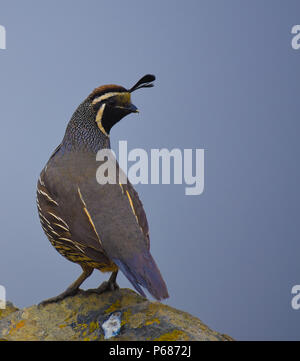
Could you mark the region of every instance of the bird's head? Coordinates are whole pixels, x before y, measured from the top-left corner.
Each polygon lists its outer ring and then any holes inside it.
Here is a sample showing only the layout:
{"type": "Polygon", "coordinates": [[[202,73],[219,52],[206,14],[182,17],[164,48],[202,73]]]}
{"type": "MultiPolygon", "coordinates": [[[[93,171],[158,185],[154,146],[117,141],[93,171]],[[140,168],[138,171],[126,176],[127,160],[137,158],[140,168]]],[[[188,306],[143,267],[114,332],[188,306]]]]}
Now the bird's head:
{"type": "Polygon", "coordinates": [[[113,125],[120,121],[122,118],[131,113],[138,113],[138,110],[136,106],[131,103],[131,93],[139,88],[152,87],[152,83],[155,79],[154,75],[147,74],[143,77],[132,87],[129,90],[123,87],[116,85],[105,85],[97,88],[89,95],[88,100],[94,111],[96,124],[103,134],[108,136],[113,125]]]}

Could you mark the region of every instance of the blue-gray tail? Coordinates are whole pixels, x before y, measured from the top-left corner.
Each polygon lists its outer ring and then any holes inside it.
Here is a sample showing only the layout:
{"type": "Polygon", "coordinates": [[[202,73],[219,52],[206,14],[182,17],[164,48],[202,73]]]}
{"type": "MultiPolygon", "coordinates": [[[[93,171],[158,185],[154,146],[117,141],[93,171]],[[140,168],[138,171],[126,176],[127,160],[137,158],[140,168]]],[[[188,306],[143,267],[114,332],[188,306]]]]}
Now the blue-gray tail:
{"type": "Polygon", "coordinates": [[[149,251],[136,255],[130,259],[123,260],[114,258],[113,260],[120,269],[132,284],[137,291],[143,296],[147,297],[142,289],[141,286],[147,289],[152,296],[158,300],[164,299],[169,297],[168,291],[166,285],[156,264],[149,251]]]}

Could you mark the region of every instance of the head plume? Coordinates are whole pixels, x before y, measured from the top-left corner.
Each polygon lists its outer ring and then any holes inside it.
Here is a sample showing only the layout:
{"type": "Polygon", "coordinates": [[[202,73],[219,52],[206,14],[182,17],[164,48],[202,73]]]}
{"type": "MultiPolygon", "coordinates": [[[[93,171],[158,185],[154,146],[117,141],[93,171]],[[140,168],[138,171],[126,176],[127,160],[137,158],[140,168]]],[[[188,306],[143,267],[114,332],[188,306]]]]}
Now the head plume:
{"type": "Polygon", "coordinates": [[[151,74],[146,74],[148,75],[143,76],[132,88],[128,90],[131,93],[136,90],[142,88],[146,88],[155,86],[151,83],[155,80],[155,76],[151,74]]]}

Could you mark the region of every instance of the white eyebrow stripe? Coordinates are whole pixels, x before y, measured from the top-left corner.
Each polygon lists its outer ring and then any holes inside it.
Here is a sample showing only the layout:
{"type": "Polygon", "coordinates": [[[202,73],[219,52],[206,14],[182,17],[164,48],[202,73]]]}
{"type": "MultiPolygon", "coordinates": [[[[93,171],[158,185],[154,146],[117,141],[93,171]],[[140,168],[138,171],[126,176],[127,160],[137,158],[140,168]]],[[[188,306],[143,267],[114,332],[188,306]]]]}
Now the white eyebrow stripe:
{"type": "Polygon", "coordinates": [[[102,101],[114,96],[116,96],[122,94],[122,92],[110,92],[108,93],[107,93],[94,99],[92,102],[92,104],[95,104],[102,101]]]}

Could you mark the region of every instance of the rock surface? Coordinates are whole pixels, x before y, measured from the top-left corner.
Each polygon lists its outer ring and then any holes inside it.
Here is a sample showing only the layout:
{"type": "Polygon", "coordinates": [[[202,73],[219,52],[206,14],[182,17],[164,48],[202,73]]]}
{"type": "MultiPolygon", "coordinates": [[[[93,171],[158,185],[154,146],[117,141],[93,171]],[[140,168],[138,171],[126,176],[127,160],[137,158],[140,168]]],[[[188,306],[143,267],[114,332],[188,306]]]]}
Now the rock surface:
{"type": "Polygon", "coordinates": [[[206,340],[232,340],[231,337],[211,330],[198,319],[188,314],[158,302],[151,302],[128,289],[120,289],[120,290],[99,295],[93,294],[80,294],[66,299],[57,303],[43,306],[33,306],[20,310],[8,302],[6,310],[0,310],[0,340],[80,340],[95,341],[112,340],[116,341],[127,340],[133,341],[138,340],[167,341],[206,340]]]}

